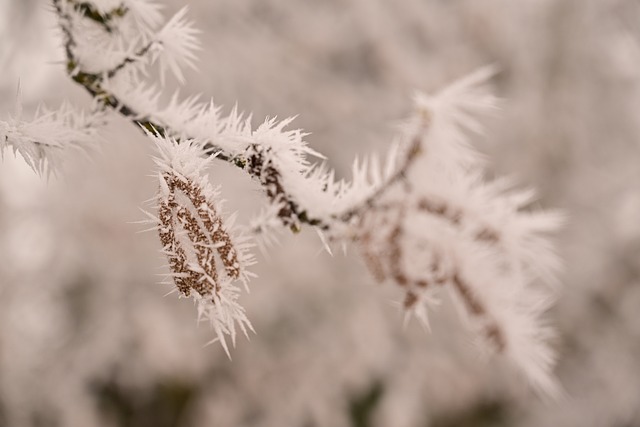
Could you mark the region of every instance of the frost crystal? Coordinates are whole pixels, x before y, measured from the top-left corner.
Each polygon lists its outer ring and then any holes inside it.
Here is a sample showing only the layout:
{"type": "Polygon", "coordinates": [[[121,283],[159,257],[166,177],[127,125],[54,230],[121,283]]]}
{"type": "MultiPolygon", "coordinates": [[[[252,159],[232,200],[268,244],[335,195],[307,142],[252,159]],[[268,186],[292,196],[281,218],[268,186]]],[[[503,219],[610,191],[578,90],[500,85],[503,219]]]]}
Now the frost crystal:
{"type": "Polygon", "coordinates": [[[195,64],[196,58],[195,51],[200,50],[200,43],[197,36],[200,32],[193,27],[193,24],[186,19],[186,15],[188,11],[188,7],[184,7],[177,13],[170,20],[159,33],[157,38],[157,42],[158,49],[154,48],[155,57],[158,57],[161,65],[161,81],[164,82],[164,77],[166,70],[170,70],[179,82],[184,82],[184,77],[182,71],[182,67],[195,69],[195,64]]]}

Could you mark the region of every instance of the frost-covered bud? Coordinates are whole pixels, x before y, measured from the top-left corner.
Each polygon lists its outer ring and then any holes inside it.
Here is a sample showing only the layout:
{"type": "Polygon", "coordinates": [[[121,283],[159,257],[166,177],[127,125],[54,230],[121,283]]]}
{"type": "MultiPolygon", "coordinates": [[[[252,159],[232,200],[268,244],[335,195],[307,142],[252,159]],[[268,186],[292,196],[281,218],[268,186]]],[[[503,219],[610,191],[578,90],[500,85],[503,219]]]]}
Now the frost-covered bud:
{"type": "Polygon", "coordinates": [[[233,226],[234,218],[223,220],[219,191],[211,186],[206,175],[206,168],[211,160],[202,156],[203,146],[192,140],[177,142],[173,139],[154,136],[160,154],[155,160],[159,168],[158,217],[151,216],[156,223],[163,250],[169,261],[170,276],[182,295],[192,297],[197,301],[199,317],[209,320],[224,348],[228,352],[224,335],[229,335],[235,344],[236,323],[245,334],[251,327],[242,307],[238,303],[239,289],[236,283],[240,282],[246,286],[253,274],[246,269],[255,262],[248,250],[252,245],[233,226]]]}

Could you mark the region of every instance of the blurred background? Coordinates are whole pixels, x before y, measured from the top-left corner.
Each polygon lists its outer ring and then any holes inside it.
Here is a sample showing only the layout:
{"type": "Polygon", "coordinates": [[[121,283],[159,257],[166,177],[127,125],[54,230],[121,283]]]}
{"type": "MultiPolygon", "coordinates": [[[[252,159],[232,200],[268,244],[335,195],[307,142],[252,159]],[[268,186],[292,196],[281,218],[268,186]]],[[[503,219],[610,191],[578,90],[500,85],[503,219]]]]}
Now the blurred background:
{"type": "MultiPolygon", "coordinates": [[[[191,301],[165,295],[171,288],[158,284],[164,265],[155,233],[142,233],[140,206],[155,193],[150,143],[127,122],[115,118],[89,155],[68,159],[63,176],[44,181],[6,151],[0,169],[0,426],[229,427],[385,427],[541,426],[640,427],[640,119],[640,3],[635,0],[323,0],[191,0],[190,14],[202,31],[203,48],[198,72],[190,72],[181,93],[211,95],[217,103],[253,112],[257,123],[265,116],[300,115],[294,124],[312,133],[307,139],[341,173],[347,173],[355,155],[384,150],[395,134],[398,121],[410,112],[413,90],[433,91],[482,65],[494,64],[501,70],[492,83],[504,103],[500,116],[487,123],[486,136],[476,142],[490,160],[489,174],[508,174],[539,190],[540,206],[565,210],[570,220],[556,241],[566,265],[561,296],[548,318],[557,326],[558,375],[568,398],[552,403],[536,397],[521,378],[499,359],[478,358],[468,333],[447,301],[431,316],[432,332],[427,334],[414,321],[404,330],[392,290],[375,284],[356,254],[328,256],[312,230],[282,237],[280,246],[259,257],[258,278],[241,300],[258,334],[240,339],[230,361],[218,345],[204,346],[214,335],[206,325],[198,326],[191,301]]],[[[66,98],[79,107],[89,107],[89,98],[64,75],[57,25],[46,0],[0,0],[0,115],[11,114],[19,81],[27,115],[41,102],[55,108],[66,98]]],[[[222,183],[230,207],[248,219],[259,208],[262,193],[244,176],[222,164],[212,172],[212,181],[222,183]]],[[[185,0],[164,0],[166,17],[186,4],[185,0]]]]}

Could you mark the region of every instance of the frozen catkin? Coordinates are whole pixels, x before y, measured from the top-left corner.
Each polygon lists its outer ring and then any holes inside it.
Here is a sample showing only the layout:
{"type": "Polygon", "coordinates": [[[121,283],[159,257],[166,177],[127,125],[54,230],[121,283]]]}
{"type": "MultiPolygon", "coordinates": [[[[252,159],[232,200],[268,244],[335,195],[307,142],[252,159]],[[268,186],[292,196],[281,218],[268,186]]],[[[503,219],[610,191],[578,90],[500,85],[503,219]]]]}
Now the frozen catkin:
{"type": "MultiPolygon", "coordinates": [[[[354,162],[351,180],[338,180],[323,156],[308,146],[305,133],[291,127],[292,118],[278,121],[270,117],[254,128],[252,118],[234,108],[227,114],[211,101],[202,103],[199,95],[184,98],[161,96],[168,73],[181,83],[187,69],[196,69],[199,33],[183,8],[164,24],[159,5],[151,0],[50,0],[61,30],[67,75],[89,93],[99,114],[118,114],[145,131],[155,143],[158,187],[156,212],[148,213],[168,262],[169,278],[181,295],[195,300],[200,318],[208,321],[228,354],[227,337],[234,343],[238,330],[246,334],[252,327],[238,301],[241,287],[253,276],[247,269],[254,261],[249,251],[251,243],[223,212],[217,189],[209,183],[207,172],[212,162],[226,162],[244,171],[265,193],[263,212],[245,228],[259,241],[271,243],[282,229],[296,232],[304,226],[315,228],[327,250],[334,244],[358,247],[373,277],[400,290],[402,308],[428,325],[428,307],[444,292],[450,294],[482,346],[503,356],[528,377],[535,388],[553,396],[560,393],[553,376],[554,354],[549,342],[553,334],[544,317],[554,298],[556,276],[561,265],[549,236],[563,223],[560,214],[532,209],[533,191],[518,191],[508,179],[486,179],[483,159],[472,146],[470,135],[482,132],[482,118],[496,109],[496,100],[487,86],[495,70],[485,67],[453,83],[435,95],[416,94],[413,113],[383,159],[375,155],[354,162]],[[159,68],[160,82],[153,81],[153,67],[159,68]]],[[[19,121],[0,122],[0,146],[11,146],[39,171],[60,153],[59,149],[83,141],[97,128],[65,108],[43,115],[32,124],[19,121]]]]}
{"type": "Polygon", "coordinates": [[[235,343],[237,326],[246,336],[248,329],[252,329],[243,309],[237,302],[240,290],[238,282],[246,287],[250,278],[255,275],[246,269],[255,262],[249,250],[252,246],[248,237],[244,236],[233,227],[233,219],[223,220],[218,188],[211,187],[206,174],[206,168],[212,159],[202,155],[203,149],[202,145],[192,140],[179,143],[172,139],[150,134],[155,140],[159,155],[155,158],[159,187],[157,199],[157,216],[149,214],[150,221],[155,223],[162,246],[162,251],[168,259],[170,272],[169,277],[182,296],[195,298],[200,318],[210,322],[225,350],[229,354],[225,334],[235,343]]]}

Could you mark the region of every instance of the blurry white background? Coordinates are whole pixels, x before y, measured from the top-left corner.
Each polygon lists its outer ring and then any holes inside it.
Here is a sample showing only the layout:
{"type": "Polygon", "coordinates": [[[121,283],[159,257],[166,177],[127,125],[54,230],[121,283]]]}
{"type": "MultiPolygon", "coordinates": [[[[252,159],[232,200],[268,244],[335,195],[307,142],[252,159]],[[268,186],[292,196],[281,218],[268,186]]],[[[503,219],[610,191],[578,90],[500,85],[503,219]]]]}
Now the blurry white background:
{"type": "MultiPolygon", "coordinates": [[[[141,205],[154,194],[150,143],[132,126],[117,118],[90,155],[68,160],[63,176],[45,182],[7,151],[0,169],[0,426],[293,426],[297,427],[640,426],[640,119],[640,3],[633,0],[324,0],[191,0],[190,13],[202,31],[203,48],[198,71],[189,73],[182,94],[201,93],[230,108],[236,103],[259,121],[265,116],[299,116],[295,123],[312,134],[307,139],[343,173],[358,154],[383,149],[394,136],[396,123],[409,112],[413,90],[433,90],[485,64],[495,64],[500,71],[493,83],[504,105],[500,116],[491,121],[478,147],[490,157],[493,172],[514,175],[519,182],[539,188],[541,206],[564,209],[570,220],[557,241],[566,264],[561,299],[548,317],[558,328],[558,376],[569,397],[553,404],[535,397],[521,378],[497,359],[484,361],[471,347],[469,335],[447,302],[433,315],[430,335],[413,322],[403,331],[401,315],[390,302],[396,295],[376,285],[356,255],[327,256],[313,232],[283,237],[280,247],[259,258],[258,278],[242,301],[258,334],[239,341],[230,361],[219,346],[202,347],[213,335],[205,325],[197,328],[192,304],[164,294],[170,289],[157,284],[163,262],[154,233],[140,233],[141,205]]],[[[55,19],[46,0],[1,0],[0,5],[0,115],[11,114],[19,81],[27,114],[43,101],[54,108],[65,99],[86,107],[90,99],[65,76],[55,19]]],[[[211,175],[223,185],[229,204],[246,218],[256,211],[261,190],[224,164],[211,175]]],[[[166,0],[166,17],[187,3],[181,0],[166,0]]]]}

